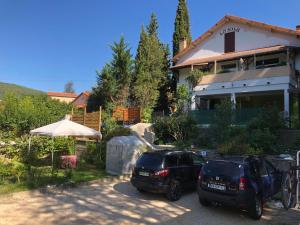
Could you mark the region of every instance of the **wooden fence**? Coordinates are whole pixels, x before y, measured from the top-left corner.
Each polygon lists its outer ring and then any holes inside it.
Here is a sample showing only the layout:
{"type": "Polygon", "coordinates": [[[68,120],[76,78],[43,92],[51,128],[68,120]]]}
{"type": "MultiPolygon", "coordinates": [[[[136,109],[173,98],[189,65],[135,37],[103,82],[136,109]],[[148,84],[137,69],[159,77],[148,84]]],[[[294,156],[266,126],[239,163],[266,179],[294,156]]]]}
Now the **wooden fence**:
{"type": "Polygon", "coordinates": [[[101,130],[101,106],[99,110],[100,111],[89,113],[86,112],[86,110],[85,108],[83,113],[79,113],[75,114],[72,113],[71,117],[72,121],[83,125],[96,130],[99,131],[101,130]]]}
{"type": "Polygon", "coordinates": [[[116,120],[120,122],[120,121],[127,124],[131,124],[140,122],[140,108],[136,107],[131,107],[127,108],[123,107],[116,107],[116,108],[113,112],[112,117],[116,119],[116,120]]]}

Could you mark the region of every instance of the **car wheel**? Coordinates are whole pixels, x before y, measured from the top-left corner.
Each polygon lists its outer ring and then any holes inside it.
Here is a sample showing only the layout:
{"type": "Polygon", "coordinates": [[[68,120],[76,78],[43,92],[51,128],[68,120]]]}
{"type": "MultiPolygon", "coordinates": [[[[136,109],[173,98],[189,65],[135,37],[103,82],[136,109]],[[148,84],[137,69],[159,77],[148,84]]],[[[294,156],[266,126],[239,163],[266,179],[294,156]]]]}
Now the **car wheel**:
{"type": "Polygon", "coordinates": [[[211,205],[211,202],[203,198],[200,198],[199,196],[199,201],[201,205],[207,207],[211,205]]]}
{"type": "Polygon", "coordinates": [[[169,185],[169,187],[166,194],[167,199],[171,201],[175,201],[179,200],[182,194],[181,186],[179,182],[175,180],[172,180],[169,185]]]}
{"type": "Polygon", "coordinates": [[[250,206],[249,212],[249,216],[254,219],[256,220],[260,219],[261,215],[262,217],[263,209],[263,205],[261,197],[258,195],[256,195],[250,206]]]}

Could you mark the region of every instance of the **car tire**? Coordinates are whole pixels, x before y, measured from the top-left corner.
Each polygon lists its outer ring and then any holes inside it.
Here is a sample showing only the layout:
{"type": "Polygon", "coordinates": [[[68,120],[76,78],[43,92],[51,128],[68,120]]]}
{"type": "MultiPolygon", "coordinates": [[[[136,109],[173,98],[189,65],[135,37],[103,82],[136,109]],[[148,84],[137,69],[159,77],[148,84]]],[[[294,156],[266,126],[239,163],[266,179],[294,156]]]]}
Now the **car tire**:
{"type": "Polygon", "coordinates": [[[263,205],[262,198],[258,195],[256,195],[253,200],[250,204],[249,211],[249,215],[252,219],[257,220],[261,218],[263,211],[263,205]]]}
{"type": "Polygon", "coordinates": [[[211,205],[211,202],[203,198],[200,198],[199,196],[199,201],[201,205],[207,207],[211,205]]]}
{"type": "Polygon", "coordinates": [[[166,198],[171,201],[176,201],[180,199],[182,194],[182,189],[179,181],[176,180],[172,180],[169,185],[166,195],[166,198]]]}

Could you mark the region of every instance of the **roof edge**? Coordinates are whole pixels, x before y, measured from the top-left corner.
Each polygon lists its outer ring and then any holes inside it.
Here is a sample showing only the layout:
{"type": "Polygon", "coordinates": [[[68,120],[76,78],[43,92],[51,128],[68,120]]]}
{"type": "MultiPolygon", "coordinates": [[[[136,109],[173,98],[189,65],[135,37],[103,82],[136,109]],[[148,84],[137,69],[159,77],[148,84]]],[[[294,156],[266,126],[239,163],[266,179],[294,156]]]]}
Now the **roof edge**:
{"type": "Polygon", "coordinates": [[[283,33],[291,35],[300,36],[300,31],[293,30],[288,28],[272,25],[261,22],[240,17],[231,15],[226,15],[221,19],[208,30],[193,41],[185,48],[174,56],[172,59],[173,62],[175,62],[181,57],[187,53],[195,47],[202,41],[211,35],[212,35],[215,30],[227,22],[234,22],[251,25],[254,26],[265,29],[269,29],[272,31],[283,33]]]}

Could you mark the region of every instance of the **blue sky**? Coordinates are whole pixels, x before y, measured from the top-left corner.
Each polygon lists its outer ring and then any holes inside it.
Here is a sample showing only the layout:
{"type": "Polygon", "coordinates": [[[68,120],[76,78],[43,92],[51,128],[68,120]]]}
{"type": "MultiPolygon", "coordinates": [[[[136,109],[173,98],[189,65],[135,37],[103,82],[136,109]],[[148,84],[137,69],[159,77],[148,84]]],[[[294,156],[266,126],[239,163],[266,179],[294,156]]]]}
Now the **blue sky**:
{"type": "MultiPolygon", "coordinates": [[[[163,42],[171,44],[177,0],[54,0],[0,0],[0,81],[18,84],[45,91],[63,91],[64,85],[67,81],[73,80],[76,92],[80,92],[84,90],[89,90],[95,85],[96,79],[95,71],[111,59],[111,51],[109,46],[113,41],[117,41],[122,34],[130,45],[134,56],[138,41],[141,25],[148,23],[151,12],[156,12],[159,23],[159,36],[163,42]]],[[[193,39],[207,30],[226,14],[230,14],[294,29],[296,24],[300,24],[300,0],[294,0],[218,0],[187,0],[190,15],[192,35],[193,39]]]]}

